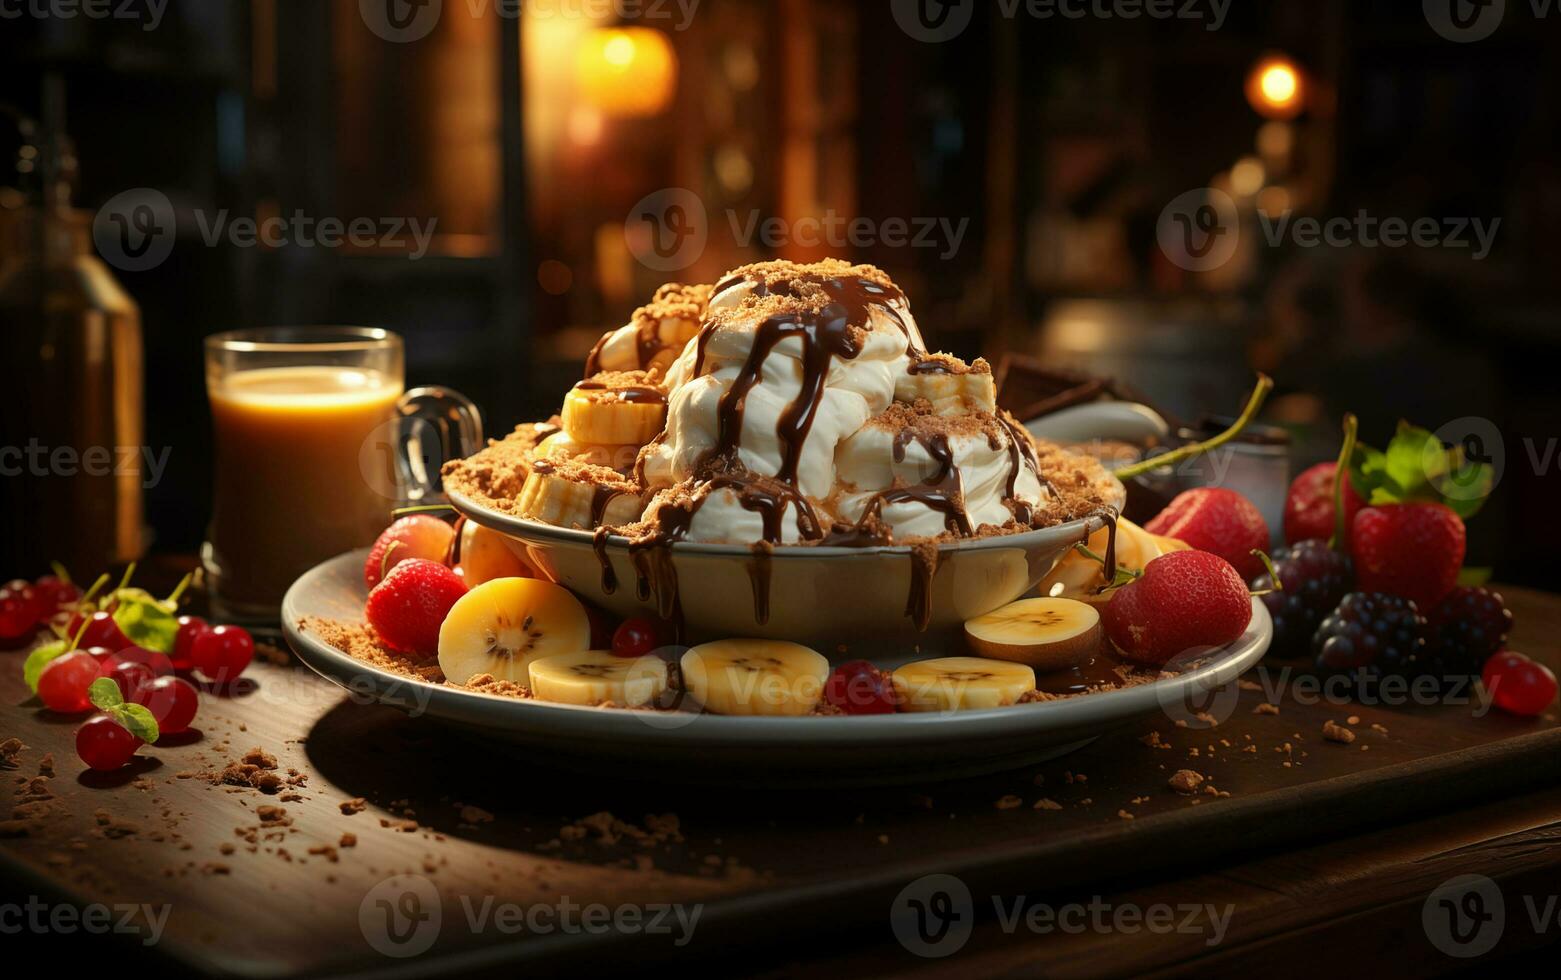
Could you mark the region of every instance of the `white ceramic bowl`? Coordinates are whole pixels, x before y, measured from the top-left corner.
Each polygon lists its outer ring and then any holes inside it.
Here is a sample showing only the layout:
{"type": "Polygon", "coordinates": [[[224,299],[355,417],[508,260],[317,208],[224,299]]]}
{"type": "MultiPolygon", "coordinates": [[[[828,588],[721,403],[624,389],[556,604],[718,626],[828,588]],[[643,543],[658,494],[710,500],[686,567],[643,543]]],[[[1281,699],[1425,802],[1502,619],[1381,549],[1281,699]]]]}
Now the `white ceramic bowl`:
{"type": "MultiPolygon", "coordinates": [[[[1225,649],[1201,651],[1154,683],[1056,701],[977,710],[848,717],[731,717],[687,711],[645,711],[578,706],[509,698],[424,682],[393,674],[347,656],[298,624],[306,616],[360,621],[366,592],[362,578],[365,549],[333,558],[306,573],[290,589],[283,603],[283,629],[292,648],[308,666],[361,699],[438,719],[475,735],[485,753],[519,745],[518,758],[598,773],[607,771],[645,779],[737,785],[864,785],[878,783],[917,783],[1023,767],[1069,752],[1105,732],[1146,718],[1169,717],[1199,728],[1210,714],[1220,722],[1236,709],[1239,693],[1232,681],[1260,660],[1271,639],[1273,625],[1260,599],[1252,599],[1253,617],[1245,633],[1225,649]]],[[[964,652],[935,646],[916,656],[907,652],[880,660],[886,669],[922,657],[964,652]]]]}
{"type": "Polygon", "coordinates": [[[776,546],[766,560],[744,545],[681,542],[669,546],[673,575],[657,568],[643,579],[637,574],[626,537],[610,536],[598,553],[591,532],[548,525],[499,512],[452,492],[450,502],[467,518],[510,537],[531,564],[578,595],[622,617],[657,614],[674,588],[688,640],[739,637],[769,637],[810,644],[829,656],[844,644],[853,656],[891,654],[955,631],[966,621],[1022,596],[1050,571],[1065,550],[1105,524],[1103,516],[1010,535],[942,544],[931,580],[917,569],[909,546],[842,547],[776,546]],[[918,630],[914,610],[925,608],[926,628],[918,630]]]}

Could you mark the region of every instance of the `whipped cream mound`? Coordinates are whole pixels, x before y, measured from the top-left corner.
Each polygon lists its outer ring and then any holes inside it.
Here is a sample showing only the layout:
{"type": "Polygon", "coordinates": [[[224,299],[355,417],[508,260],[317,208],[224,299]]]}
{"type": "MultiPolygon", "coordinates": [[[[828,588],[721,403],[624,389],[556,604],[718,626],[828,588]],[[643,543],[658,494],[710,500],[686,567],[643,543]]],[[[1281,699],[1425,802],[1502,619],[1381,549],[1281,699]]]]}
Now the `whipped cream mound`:
{"type": "Polygon", "coordinates": [[[771,261],[736,269],[713,288],[701,329],[666,372],[669,394],[666,428],[641,454],[637,473],[653,495],[645,515],[645,528],[693,541],[794,543],[860,537],[867,528],[875,539],[975,535],[982,527],[1028,526],[1037,509],[1053,501],[1037,470],[1034,444],[1021,427],[996,413],[993,373],[984,360],[968,364],[948,354],[928,354],[903,293],[880,269],[833,260],[808,265],[771,261]]]}
{"type": "Polygon", "coordinates": [[[625,326],[605,334],[590,354],[585,379],[567,395],[562,426],[531,427],[445,470],[448,486],[499,509],[566,526],[607,527],[629,536],[639,550],[683,540],[750,545],[859,545],[992,536],[1081,517],[1119,499],[1121,489],[1097,462],[1034,439],[1009,415],[996,407],[994,375],[987,362],[928,352],[904,294],[880,269],[831,260],[808,265],[779,261],[739,267],[713,286],[666,284],[625,326]],[[530,486],[516,505],[513,488],[530,486]]]}
{"type": "Polygon", "coordinates": [[[970,536],[984,526],[1002,526],[1014,521],[1028,524],[1036,507],[1053,499],[1033,464],[1033,452],[1021,430],[1009,420],[986,411],[955,416],[939,415],[925,399],[912,404],[896,403],[844,440],[837,453],[839,491],[832,509],[841,521],[856,525],[869,515],[878,517],[899,538],[947,535],[970,536]]]}

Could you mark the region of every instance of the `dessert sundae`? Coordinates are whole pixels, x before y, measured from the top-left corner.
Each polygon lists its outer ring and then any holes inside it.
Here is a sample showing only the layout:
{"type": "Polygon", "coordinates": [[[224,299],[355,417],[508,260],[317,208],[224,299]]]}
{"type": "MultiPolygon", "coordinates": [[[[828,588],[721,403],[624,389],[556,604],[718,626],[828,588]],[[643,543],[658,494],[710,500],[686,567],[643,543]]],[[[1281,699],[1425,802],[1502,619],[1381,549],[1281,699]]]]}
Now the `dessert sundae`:
{"type": "Polygon", "coordinates": [[[989,364],[928,351],[903,292],[878,268],[831,260],[808,265],[774,261],[740,267],[712,287],[665,284],[628,324],[604,335],[587,358],[585,376],[566,396],[558,418],[524,426],[472,457],[446,466],[446,486],[486,506],[540,522],[626,536],[640,552],[679,541],[775,546],[912,544],[1014,533],[1098,513],[1117,499],[1121,490],[1096,462],[1037,441],[997,404],[989,364]]]}

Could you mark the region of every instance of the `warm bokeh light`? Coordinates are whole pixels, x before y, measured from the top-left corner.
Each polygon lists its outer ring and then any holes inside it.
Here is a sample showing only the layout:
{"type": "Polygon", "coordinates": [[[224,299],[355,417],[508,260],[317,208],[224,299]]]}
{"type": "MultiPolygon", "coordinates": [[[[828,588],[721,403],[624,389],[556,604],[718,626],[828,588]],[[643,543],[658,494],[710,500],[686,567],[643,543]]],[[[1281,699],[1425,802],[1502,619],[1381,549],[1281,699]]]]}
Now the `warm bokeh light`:
{"type": "Polygon", "coordinates": [[[576,73],[581,93],[589,103],[607,116],[621,117],[654,115],[664,110],[671,102],[677,79],[677,57],[665,34],[647,27],[595,28],[582,38],[576,59],[576,73]]]}
{"type": "Polygon", "coordinates": [[[1265,167],[1256,157],[1246,156],[1238,160],[1232,167],[1230,173],[1230,183],[1233,193],[1242,197],[1250,197],[1262,189],[1266,179],[1265,167]]]}
{"type": "Polygon", "coordinates": [[[1248,100],[1256,111],[1269,118],[1288,119],[1298,114],[1304,106],[1304,85],[1300,69],[1285,56],[1270,56],[1260,61],[1252,70],[1247,78],[1246,93],[1248,100]]]}

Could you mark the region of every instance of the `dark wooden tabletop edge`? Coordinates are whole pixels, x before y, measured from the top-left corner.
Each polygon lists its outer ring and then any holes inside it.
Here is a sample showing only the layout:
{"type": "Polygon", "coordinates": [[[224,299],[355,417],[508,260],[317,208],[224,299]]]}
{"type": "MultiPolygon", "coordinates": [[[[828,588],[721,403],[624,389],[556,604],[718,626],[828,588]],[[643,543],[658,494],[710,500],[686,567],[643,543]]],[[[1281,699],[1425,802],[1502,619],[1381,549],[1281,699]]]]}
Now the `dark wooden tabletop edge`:
{"type": "MultiPolygon", "coordinates": [[[[1089,884],[1100,889],[1147,876],[1158,878],[1186,869],[1218,870],[1268,850],[1389,825],[1409,816],[1423,816],[1416,789],[1431,780],[1453,780],[1454,790],[1440,789],[1442,805],[1461,806],[1558,782],[1555,767],[1513,765],[1513,758],[1554,761],[1561,750],[1561,730],[1552,728],[1381,769],[1352,774],[1141,818],[1125,830],[1112,824],[1058,842],[1042,841],[1031,847],[1002,846],[951,853],[839,878],[810,881],[705,901],[700,928],[721,938],[716,956],[726,955],[734,944],[773,942],[777,922],[805,923],[814,942],[885,924],[893,897],[908,883],[928,874],[956,873],[982,898],[1019,887],[1036,894],[1089,884]],[[1220,809],[1227,846],[1212,862],[1205,848],[1178,846],[1178,842],[1203,833],[1196,823],[1204,806],[1220,809]],[[1089,847],[1094,838],[1115,839],[1103,864],[1099,848],[1089,847]],[[1088,851],[1087,863],[1070,856],[1088,851]],[[1352,807],[1326,807],[1346,800],[1352,807]]],[[[619,962],[631,950],[640,968],[685,957],[703,963],[709,954],[705,948],[672,948],[658,937],[614,935],[589,937],[558,936],[443,953],[432,952],[403,963],[388,963],[345,974],[337,970],[302,976],[411,978],[455,973],[494,974],[522,964],[537,970],[569,960],[572,969],[584,961],[619,962]]],[[[263,970],[247,976],[273,977],[263,970]]]]}

